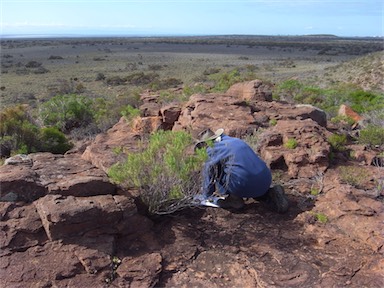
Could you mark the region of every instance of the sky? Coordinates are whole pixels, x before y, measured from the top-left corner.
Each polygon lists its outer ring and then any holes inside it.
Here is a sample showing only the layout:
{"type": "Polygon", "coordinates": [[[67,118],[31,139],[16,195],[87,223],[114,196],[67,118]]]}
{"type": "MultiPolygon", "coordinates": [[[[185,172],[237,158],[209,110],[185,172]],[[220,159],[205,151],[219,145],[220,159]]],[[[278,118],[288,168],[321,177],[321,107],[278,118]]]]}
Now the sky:
{"type": "Polygon", "coordinates": [[[222,0],[154,0],[150,1],[114,0],[0,0],[0,14],[1,18],[0,35],[40,35],[117,36],[202,35],[290,35],[329,34],[340,36],[384,36],[383,11],[384,1],[380,0],[297,0],[252,0],[234,0],[230,1],[222,0]]]}

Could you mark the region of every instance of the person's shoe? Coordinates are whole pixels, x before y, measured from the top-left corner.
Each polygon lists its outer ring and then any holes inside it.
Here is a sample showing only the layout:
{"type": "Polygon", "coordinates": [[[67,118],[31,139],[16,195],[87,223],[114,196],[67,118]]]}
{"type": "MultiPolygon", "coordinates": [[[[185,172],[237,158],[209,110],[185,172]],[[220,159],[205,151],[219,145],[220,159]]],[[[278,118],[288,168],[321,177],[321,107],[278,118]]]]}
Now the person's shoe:
{"type": "Polygon", "coordinates": [[[241,209],[245,206],[243,198],[237,196],[229,195],[224,199],[220,199],[217,201],[217,205],[219,205],[221,209],[222,208],[226,209],[230,208],[237,209],[241,209]]]}
{"type": "Polygon", "coordinates": [[[268,190],[265,196],[265,201],[264,201],[270,209],[278,213],[283,213],[287,212],[289,207],[289,203],[288,199],[285,194],[284,189],[281,185],[275,185],[268,190]]]}

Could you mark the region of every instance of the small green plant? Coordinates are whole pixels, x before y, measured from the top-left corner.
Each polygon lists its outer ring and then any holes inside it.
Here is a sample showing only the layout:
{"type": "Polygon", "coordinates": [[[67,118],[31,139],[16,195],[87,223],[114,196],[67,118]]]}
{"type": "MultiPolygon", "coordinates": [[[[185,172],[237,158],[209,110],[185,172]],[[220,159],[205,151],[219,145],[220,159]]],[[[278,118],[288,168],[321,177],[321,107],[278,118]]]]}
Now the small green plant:
{"type": "Polygon", "coordinates": [[[284,144],[284,148],[285,147],[289,149],[294,149],[296,148],[298,144],[297,140],[293,138],[289,138],[284,144]]]}
{"type": "Polygon", "coordinates": [[[312,187],[310,191],[310,194],[313,196],[318,196],[320,193],[319,189],[312,187]]]}
{"type": "Polygon", "coordinates": [[[276,126],[277,124],[277,120],[275,119],[270,119],[269,124],[272,126],[276,126]]]}
{"type": "Polygon", "coordinates": [[[278,183],[282,183],[283,175],[283,171],[279,170],[272,170],[272,182],[278,184],[278,183]]]}
{"type": "Polygon", "coordinates": [[[112,150],[115,155],[119,155],[123,153],[124,149],[122,146],[119,146],[112,148],[112,150]]]}
{"type": "Polygon", "coordinates": [[[344,134],[341,135],[337,134],[333,134],[327,138],[328,142],[331,146],[334,151],[345,151],[346,149],[345,145],[347,144],[347,136],[344,134]]]}
{"type": "Polygon", "coordinates": [[[328,218],[325,214],[321,213],[315,213],[315,217],[316,221],[320,222],[320,223],[324,224],[328,222],[328,218]]]}
{"type": "Polygon", "coordinates": [[[169,131],[158,131],[150,136],[148,144],[140,153],[128,154],[126,162],[114,164],[108,172],[109,177],[115,182],[120,184],[124,187],[138,189],[140,192],[140,197],[142,201],[148,208],[149,213],[154,214],[168,214],[180,209],[190,206],[192,197],[199,192],[200,184],[200,170],[207,157],[205,149],[199,149],[194,153],[188,153],[188,149],[193,146],[193,141],[191,135],[182,131],[175,132],[169,131]]]}
{"type": "Polygon", "coordinates": [[[365,183],[370,177],[369,173],[362,167],[354,166],[341,166],[339,170],[340,174],[340,178],[341,182],[348,184],[357,188],[364,188],[365,184],[365,183]]]}

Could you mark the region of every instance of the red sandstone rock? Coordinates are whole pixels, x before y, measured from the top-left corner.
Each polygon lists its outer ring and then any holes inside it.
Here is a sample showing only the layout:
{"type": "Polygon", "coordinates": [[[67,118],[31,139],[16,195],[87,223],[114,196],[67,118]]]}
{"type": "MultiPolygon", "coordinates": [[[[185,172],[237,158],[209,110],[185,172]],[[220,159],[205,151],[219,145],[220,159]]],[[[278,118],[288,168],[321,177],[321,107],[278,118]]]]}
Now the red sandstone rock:
{"type": "Polygon", "coordinates": [[[1,200],[30,202],[48,194],[72,195],[77,196],[87,196],[105,194],[114,194],[116,189],[114,185],[110,183],[105,173],[88,162],[81,159],[75,154],[64,155],[56,155],[49,153],[36,153],[28,155],[32,165],[29,167],[22,164],[18,165],[6,165],[0,166],[0,170],[1,200]]]}
{"type": "Polygon", "coordinates": [[[326,140],[329,132],[310,119],[304,120],[281,120],[277,122],[277,125],[263,133],[259,137],[259,151],[261,156],[268,164],[273,169],[279,169],[286,170],[291,177],[313,177],[319,173],[323,173],[329,166],[329,160],[330,146],[326,140]],[[285,144],[289,139],[293,139],[297,142],[297,147],[293,148],[286,147],[285,144]]]}
{"type": "Polygon", "coordinates": [[[242,100],[247,100],[247,101],[251,100],[258,101],[272,101],[272,95],[271,91],[272,85],[263,83],[261,80],[254,80],[246,82],[237,83],[233,85],[228,89],[226,93],[230,95],[238,97],[242,100]]]}
{"type": "MultiPolygon", "coordinates": [[[[178,115],[178,106],[163,107],[156,116],[139,118],[145,125],[135,127],[123,119],[106,133],[99,135],[82,156],[87,162],[74,153],[64,156],[41,153],[15,158],[7,165],[0,167],[1,200],[35,201],[30,204],[22,202],[0,202],[0,284],[6,287],[153,287],[157,285],[163,287],[259,287],[383,287],[383,219],[384,211],[380,186],[384,178],[384,173],[380,167],[369,166],[373,160],[375,151],[365,151],[362,147],[350,146],[355,153],[354,158],[344,160],[353,165],[360,165],[369,172],[363,189],[358,189],[339,181],[338,173],[329,164],[329,145],[326,140],[330,133],[327,129],[325,112],[311,106],[298,106],[272,101],[256,100],[258,94],[244,94],[243,86],[237,93],[194,95],[178,115]],[[247,200],[244,210],[237,213],[215,208],[189,209],[175,213],[174,217],[156,217],[153,222],[147,217],[139,214],[134,199],[128,196],[116,195],[115,186],[109,183],[104,172],[114,163],[123,159],[126,152],[138,152],[140,139],[147,133],[163,128],[165,123],[175,130],[184,129],[197,134],[201,128],[225,128],[228,134],[241,137],[262,127],[263,131],[258,137],[259,152],[272,168],[284,170],[282,180],[292,207],[286,215],[277,215],[266,209],[263,204],[251,199],[247,200]],[[291,138],[297,139],[297,147],[293,150],[283,145],[291,138]],[[320,223],[315,216],[320,213],[327,217],[327,223],[320,223]],[[311,188],[322,186],[320,195],[311,195],[311,188]]],[[[146,103],[156,102],[156,97],[147,96],[146,103]]],[[[333,165],[344,164],[335,159],[333,165]]]]}
{"type": "MultiPolygon", "coordinates": [[[[80,236],[86,233],[92,233],[92,235],[111,234],[127,234],[135,232],[131,229],[127,231],[119,231],[119,227],[126,227],[130,224],[137,228],[137,224],[131,222],[130,217],[137,215],[137,209],[132,199],[124,196],[101,195],[90,197],[75,197],[71,196],[65,197],[58,195],[48,195],[34,202],[41,219],[46,232],[50,240],[62,239],[67,237],[80,236]],[[118,225],[124,221],[126,225],[118,225]]],[[[140,221],[136,216],[135,221],[140,221]]],[[[145,221],[141,221],[141,225],[145,223],[145,221]]]]}
{"type": "Polygon", "coordinates": [[[191,96],[189,100],[184,107],[173,129],[174,131],[183,130],[190,131],[196,138],[198,133],[207,128],[215,130],[219,128],[225,128],[225,133],[234,136],[241,136],[253,131],[258,128],[252,115],[251,108],[245,105],[235,97],[227,94],[208,94],[204,95],[200,94],[196,94],[191,96]]]}
{"type": "Polygon", "coordinates": [[[347,117],[353,119],[356,123],[364,119],[363,117],[356,112],[350,107],[344,104],[342,104],[339,109],[338,111],[338,115],[347,117]]]}
{"type": "Polygon", "coordinates": [[[138,151],[141,138],[141,136],[134,131],[131,123],[127,123],[124,117],[121,117],[120,121],[105,133],[99,134],[91,144],[86,149],[82,155],[81,158],[92,163],[93,165],[106,172],[107,172],[110,166],[119,161],[125,159],[126,152],[133,152],[138,151]],[[117,150],[123,153],[115,152],[117,150]]]}
{"type": "Polygon", "coordinates": [[[143,255],[135,258],[127,257],[123,259],[121,264],[116,271],[120,278],[117,284],[127,287],[155,287],[158,282],[159,276],[162,266],[161,264],[162,260],[160,253],[150,253],[152,254],[143,255]]]}

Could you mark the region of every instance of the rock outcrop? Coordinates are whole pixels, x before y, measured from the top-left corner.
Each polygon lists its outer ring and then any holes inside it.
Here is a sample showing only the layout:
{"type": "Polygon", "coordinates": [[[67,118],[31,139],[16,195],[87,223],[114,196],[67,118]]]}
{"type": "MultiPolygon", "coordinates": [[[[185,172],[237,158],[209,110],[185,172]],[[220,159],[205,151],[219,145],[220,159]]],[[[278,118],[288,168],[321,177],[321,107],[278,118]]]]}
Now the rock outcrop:
{"type": "Polygon", "coordinates": [[[236,96],[242,100],[249,101],[272,101],[272,94],[271,90],[272,86],[271,84],[267,84],[260,80],[252,80],[254,81],[243,82],[234,84],[225,92],[229,95],[236,96]]]}
{"type": "Polygon", "coordinates": [[[105,173],[88,162],[83,160],[79,159],[78,155],[56,155],[49,153],[37,153],[21,156],[19,155],[8,159],[6,165],[0,166],[0,182],[2,186],[0,194],[0,200],[7,200],[31,202],[47,194],[58,194],[66,196],[70,195],[75,196],[89,196],[105,194],[114,194],[116,188],[109,180],[105,173]]]}
{"type": "Polygon", "coordinates": [[[323,174],[329,166],[329,155],[331,151],[330,146],[327,141],[328,132],[314,121],[310,119],[304,120],[283,120],[277,121],[277,124],[259,136],[259,152],[262,157],[272,169],[279,169],[287,172],[289,176],[293,178],[302,177],[313,177],[319,173],[323,174]],[[290,147],[286,144],[291,140],[295,143],[294,147],[290,147]]]}
{"type": "Polygon", "coordinates": [[[18,155],[8,159],[7,164],[0,167],[1,200],[0,205],[0,238],[1,258],[0,281],[2,287],[20,287],[76,286],[89,287],[97,278],[101,284],[114,278],[113,258],[117,238],[126,240],[139,237],[149,231],[153,224],[148,218],[139,214],[133,198],[126,195],[116,195],[116,186],[109,181],[104,171],[101,170],[74,154],[62,155],[54,155],[50,153],[37,153],[28,155],[18,155]]]}
{"type": "Polygon", "coordinates": [[[158,96],[147,93],[142,97],[141,116],[130,121],[123,118],[107,132],[99,135],[85,148],[63,155],[40,153],[10,157],[0,169],[0,287],[158,287],[294,287],[383,287],[384,204],[384,172],[380,152],[357,144],[348,145],[345,150],[330,157],[332,151],[327,139],[333,132],[328,127],[326,114],[318,108],[308,105],[295,105],[273,101],[267,84],[257,80],[234,85],[226,93],[194,94],[185,105],[172,104],[162,105],[157,102],[158,96]],[[142,212],[134,191],[122,190],[109,181],[106,173],[111,165],[124,159],[127,153],[135,153],[144,147],[149,134],[159,129],[189,131],[194,137],[205,128],[222,128],[231,136],[243,137],[251,135],[256,142],[255,149],[268,164],[274,173],[274,180],[285,187],[291,206],[287,214],[281,215],[273,214],[263,203],[248,198],[244,209],[235,213],[229,210],[212,208],[183,210],[170,217],[150,217],[142,212]],[[340,177],[339,166],[357,166],[367,174],[357,186],[340,177]]]}

